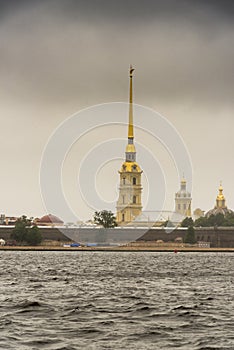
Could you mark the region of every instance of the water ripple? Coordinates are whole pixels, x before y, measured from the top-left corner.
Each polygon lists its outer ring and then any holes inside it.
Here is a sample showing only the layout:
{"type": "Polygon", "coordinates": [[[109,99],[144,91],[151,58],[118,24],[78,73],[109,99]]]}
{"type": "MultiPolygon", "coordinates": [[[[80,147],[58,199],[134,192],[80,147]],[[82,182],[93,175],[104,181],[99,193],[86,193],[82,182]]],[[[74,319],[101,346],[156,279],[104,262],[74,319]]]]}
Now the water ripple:
{"type": "Polygon", "coordinates": [[[0,328],[1,332],[0,349],[34,350],[43,349],[54,350],[95,349],[138,349],[142,350],[161,349],[203,350],[207,349],[234,350],[234,299],[233,292],[234,270],[234,254],[174,253],[80,252],[0,252],[1,266],[0,307],[0,328]]]}

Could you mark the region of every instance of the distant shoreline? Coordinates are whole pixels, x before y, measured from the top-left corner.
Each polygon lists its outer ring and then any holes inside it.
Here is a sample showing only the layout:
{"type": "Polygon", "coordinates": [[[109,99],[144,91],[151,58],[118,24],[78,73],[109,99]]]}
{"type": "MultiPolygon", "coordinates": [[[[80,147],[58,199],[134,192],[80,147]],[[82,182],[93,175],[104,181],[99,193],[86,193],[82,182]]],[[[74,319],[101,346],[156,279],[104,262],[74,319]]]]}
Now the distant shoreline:
{"type": "Polygon", "coordinates": [[[215,252],[234,252],[234,248],[215,248],[183,247],[179,248],[179,247],[139,247],[110,247],[70,247],[48,246],[0,246],[0,251],[60,251],[64,252],[69,251],[69,252],[73,251],[84,252],[138,252],[215,252]]]}

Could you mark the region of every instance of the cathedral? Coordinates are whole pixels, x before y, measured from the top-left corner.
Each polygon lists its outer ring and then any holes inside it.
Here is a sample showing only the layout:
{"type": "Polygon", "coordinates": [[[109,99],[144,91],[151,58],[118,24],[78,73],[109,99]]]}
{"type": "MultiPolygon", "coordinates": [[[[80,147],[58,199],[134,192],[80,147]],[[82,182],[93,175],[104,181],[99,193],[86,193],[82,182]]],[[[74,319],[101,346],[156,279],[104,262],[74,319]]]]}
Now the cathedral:
{"type": "MultiPolygon", "coordinates": [[[[119,195],[116,207],[117,212],[116,219],[118,225],[122,226],[130,224],[135,221],[141,221],[142,207],[142,201],[141,197],[142,193],[142,187],[141,180],[142,170],[136,160],[136,151],[134,143],[133,107],[133,75],[134,69],[130,66],[129,106],[128,136],[128,138],[125,155],[125,160],[119,171],[120,178],[119,189],[119,195]]],[[[186,188],[186,181],[183,177],[180,189],[175,196],[175,212],[183,217],[191,217],[191,202],[192,200],[191,195],[186,188]]]]}
{"type": "Polygon", "coordinates": [[[119,172],[120,176],[119,195],[116,208],[117,210],[116,220],[119,225],[124,225],[132,222],[141,214],[142,210],[142,203],[141,196],[142,192],[141,177],[142,171],[139,165],[136,161],[136,151],[134,143],[133,111],[133,75],[134,69],[130,65],[130,77],[129,100],[129,111],[128,134],[128,142],[126,147],[125,158],[125,162],[123,163],[119,172]]]}

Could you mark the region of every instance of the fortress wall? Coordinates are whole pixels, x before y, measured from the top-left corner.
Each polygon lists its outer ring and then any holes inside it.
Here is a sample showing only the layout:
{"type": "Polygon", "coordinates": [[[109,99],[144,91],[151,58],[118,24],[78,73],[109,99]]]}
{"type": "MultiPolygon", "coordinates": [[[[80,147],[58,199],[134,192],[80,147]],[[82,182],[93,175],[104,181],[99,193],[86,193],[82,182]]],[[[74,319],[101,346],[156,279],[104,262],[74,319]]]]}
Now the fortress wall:
{"type": "MultiPolygon", "coordinates": [[[[70,240],[68,237],[67,237],[61,232],[56,228],[39,228],[40,231],[42,235],[42,239],[45,240],[52,240],[66,242],[70,240]]],[[[2,238],[6,241],[11,239],[11,234],[13,230],[13,228],[11,227],[9,227],[5,226],[7,227],[1,227],[0,230],[0,238],[2,238]]]]}
{"type": "MultiPolygon", "coordinates": [[[[230,248],[234,248],[234,227],[220,227],[216,228],[213,227],[209,228],[195,228],[195,236],[198,242],[199,241],[211,242],[211,247],[230,248]]],[[[159,230],[151,229],[138,240],[153,241],[162,240],[165,242],[174,241],[178,237],[184,238],[186,234],[186,230],[176,229],[170,233],[168,233],[163,229],[159,230]]]]}
{"type": "MultiPolygon", "coordinates": [[[[87,229],[79,228],[63,228],[61,233],[58,228],[39,228],[43,238],[43,240],[51,240],[65,242],[69,241],[72,239],[79,242],[79,237],[84,242],[87,235],[87,242],[97,242],[98,232],[101,229],[95,229],[91,228],[87,229]]],[[[234,227],[220,227],[216,228],[213,227],[209,228],[195,228],[195,235],[197,240],[200,241],[211,242],[211,247],[218,248],[234,248],[234,227]]],[[[135,238],[139,241],[153,241],[162,240],[165,242],[174,242],[177,237],[185,238],[186,230],[178,229],[168,233],[163,229],[158,229],[150,228],[144,234],[144,231],[139,230],[139,236],[135,238]]],[[[131,237],[134,229],[123,228],[119,229],[108,229],[104,230],[104,236],[106,233],[113,242],[118,242],[118,237],[122,236],[126,237],[126,240],[132,241],[131,237]]],[[[7,241],[10,240],[10,236],[13,229],[12,227],[0,227],[0,237],[7,241]]],[[[104,242],[106,237],[99,236],[100,242],[104,242]]]]}

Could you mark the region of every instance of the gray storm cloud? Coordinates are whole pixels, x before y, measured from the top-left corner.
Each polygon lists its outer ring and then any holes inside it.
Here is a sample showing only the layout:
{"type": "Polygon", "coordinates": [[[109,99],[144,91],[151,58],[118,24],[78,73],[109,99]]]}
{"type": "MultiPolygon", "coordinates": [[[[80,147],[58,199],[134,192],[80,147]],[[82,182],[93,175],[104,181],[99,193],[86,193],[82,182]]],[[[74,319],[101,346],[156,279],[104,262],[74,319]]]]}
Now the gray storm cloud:
{"type": "MultiPolygon", "coordinates": [[[[229,149],[233,149],[234,108],[233,97],[234,79],[233,72],[234,50],[234,6],[232,1],[185,1],[181,0],[141,1],[78,1],[72,0],[30,1],[0,1],[0,112],[2,135],[0,140],[2,167],[0,177],[3,188],[0,212],[36,215],[44,214],[39,191],[38,178],[41,157],[48,138],[55,128],[68,116],[81,108],[99,103],[115,101],[126,101],[128,97],[128,67],[130,63],[134,64],[136,71],[134,83],[135,102],[157,109],[169,119],[180,131],[191,153],[195,169],[193,205],[208,209],[212,206],[219,180],[223,179],[226,191],[230,193],[228,204],[234,208],[234,195],[231,191],[233,187],[234,167],[230,162],[229,149]]],[[[173,207],[173,194],[177,189],[176,180],[168,191],[171,195],[170,201],[173,207]]]]}
{"type": "Polygon", "coordinates": [[[87,101],[87,95],[100,101],[106,100],[121,99],[125,96],[120,92],[123,88],[119,82],[119,74],[131,61],[138,69],[138,88],[143,104],[144,98],[151,99],[156,95],[160,98],[173,99],[192,95],[196,99],[225,103],[230,99],[233,86],[233,78],[230,73],[234,56],[234,46],[232,45],[234,37],[233,24],[230,20],[230,12],[225,11],[225,1],[222,6],[218,6],[218,2],[193,2],[175,1],[137,2],[129,1],[122,3],[111,1],[90,2],[60,1],[39,2],[35,1],[9,7],[1,23],[1,85],[4,92],[32,98],[45,100],[49,103],[55,101],[63,95],[63,99],[78,99],[87,101]],[[100,79],[103,87],[100,92],[100,79]]]}

